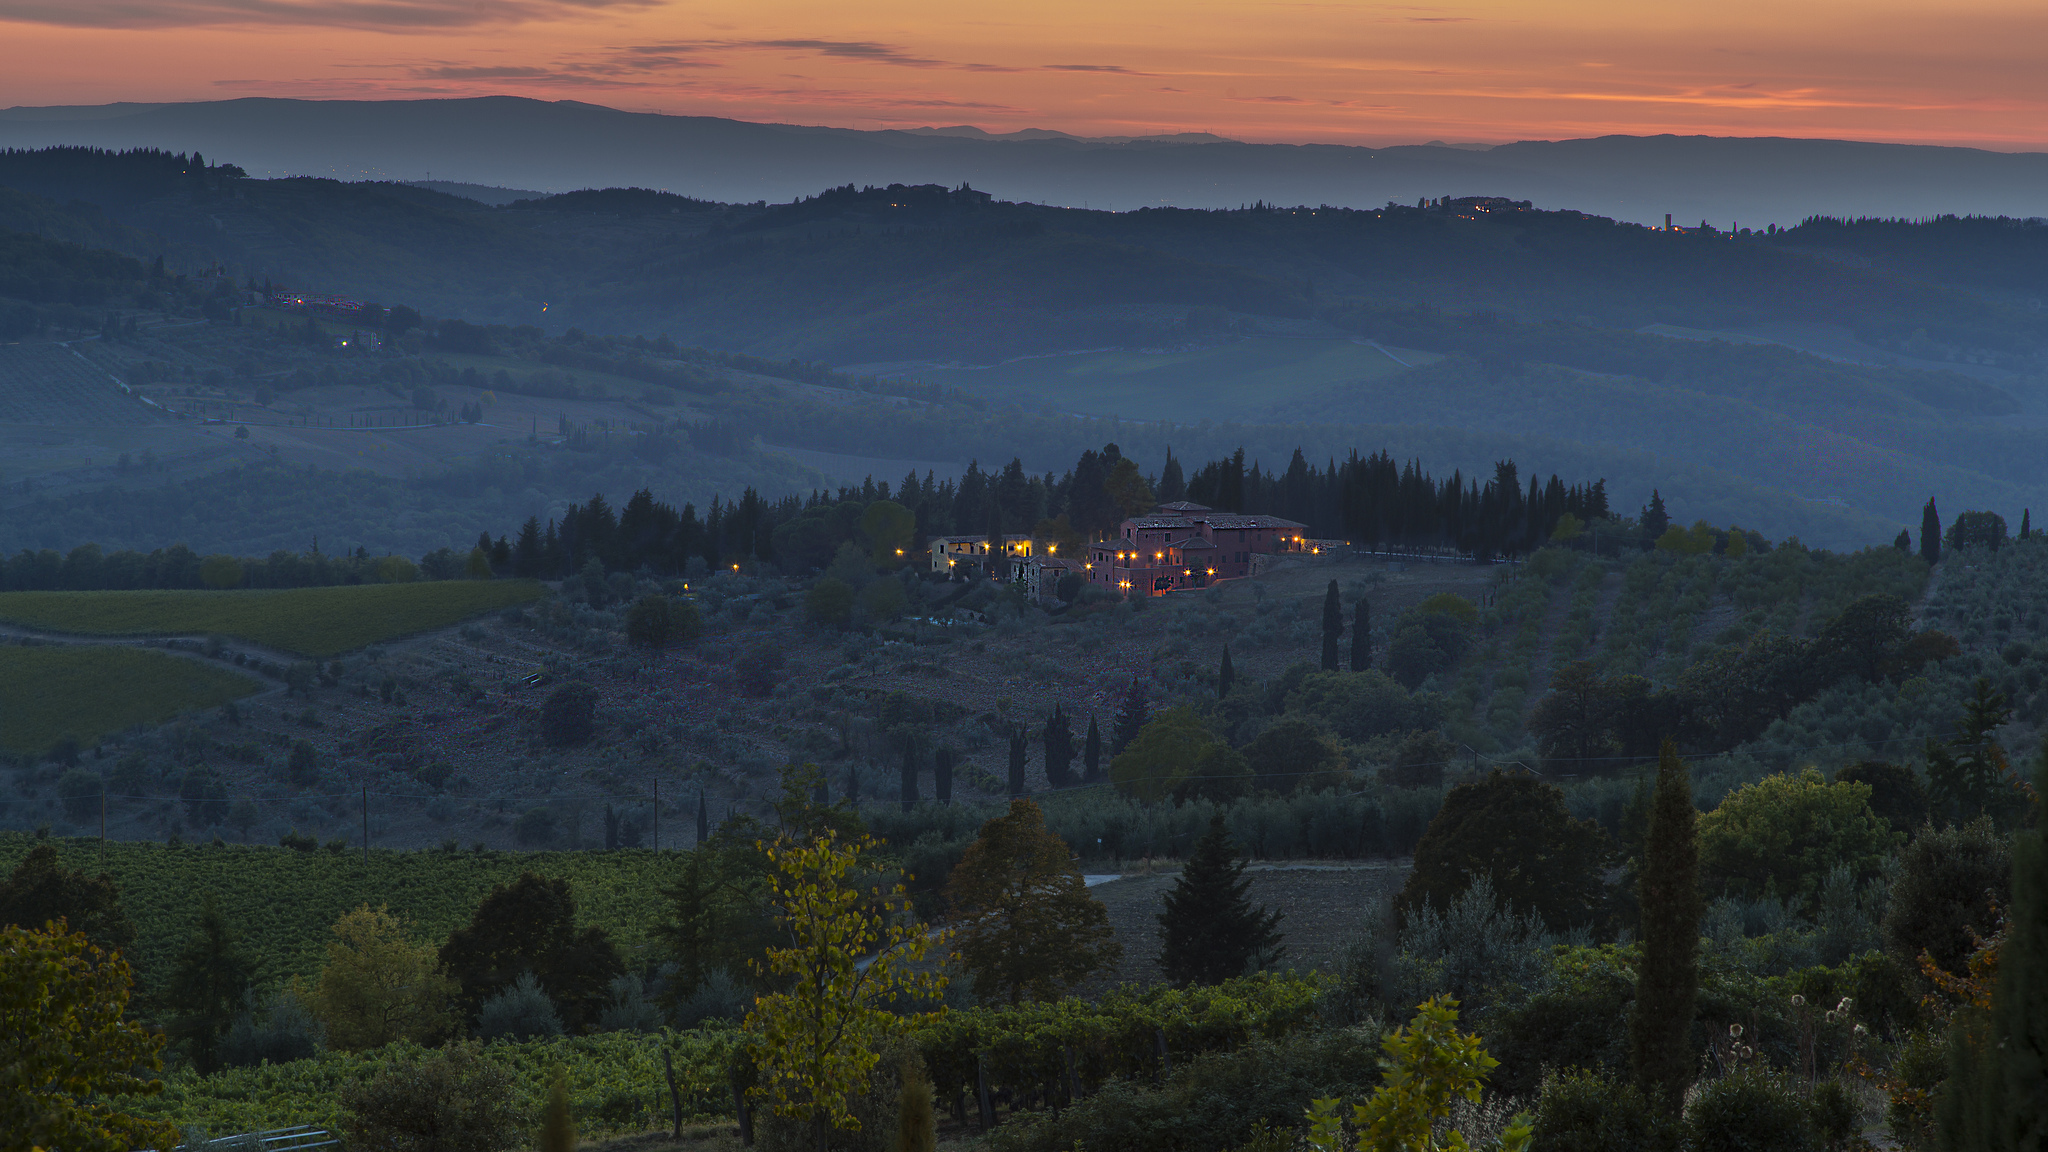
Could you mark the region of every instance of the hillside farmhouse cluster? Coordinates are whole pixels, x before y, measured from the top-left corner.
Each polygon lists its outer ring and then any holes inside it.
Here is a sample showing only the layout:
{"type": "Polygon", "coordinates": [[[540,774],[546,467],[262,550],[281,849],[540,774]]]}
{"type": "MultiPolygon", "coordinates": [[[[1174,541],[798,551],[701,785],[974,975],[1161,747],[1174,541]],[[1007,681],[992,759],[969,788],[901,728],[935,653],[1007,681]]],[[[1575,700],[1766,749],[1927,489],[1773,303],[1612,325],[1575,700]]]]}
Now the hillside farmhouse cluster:
{"type": "Polygon", "coordinates": [[[1159,505],[1152,513],[1124,520],[1113,538],[1086,544],[1082,557],[1057,557],[1057,545],[1039,547],[1029,535],[1004,535],[998,556],[995,542],[989,536],[946,536],[931,540],[932,570],[953,575],[984,568],[993,576],[1021,583],[1034,600],[1054,600],[1061,581],[1067,577],[1123,595],[1157,596],[1256,574],[1268,557],[1318,552],[1329,543],[1307,537],[1308,525],[1275,516],[1221,512],[1193,502],[1181,501],[1159,505]]]}

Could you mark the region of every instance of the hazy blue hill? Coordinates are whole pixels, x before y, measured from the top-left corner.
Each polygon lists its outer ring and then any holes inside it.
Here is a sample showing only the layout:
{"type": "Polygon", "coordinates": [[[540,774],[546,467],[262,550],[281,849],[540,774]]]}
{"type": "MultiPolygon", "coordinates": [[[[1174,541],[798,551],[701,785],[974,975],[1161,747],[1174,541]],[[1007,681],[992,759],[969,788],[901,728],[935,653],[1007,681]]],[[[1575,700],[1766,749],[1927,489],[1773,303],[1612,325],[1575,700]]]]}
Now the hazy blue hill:
{"type": "Polygon", "coordinates": [[[233,155],[258,175],[313,175],[352,179],[444,180],[558,192],[593,186],[642,186],[723,202],[783,201],[835,184],[971,183],[1007,199],[1074,205],[1232,207],[1257,201],[1366,207],[1446,195],[1501,194],[1638,222],[1699,222],[1791,225],[1811,215],[1915,217],[1945,212],[2024,216],[2048,214],[2048,155],[1842,141],[1659,136],[1524,142],[1478,151],[1446,146],[1365,147],[1161,139],[1086,140],[1055,133],[989,135],[838,129],[628,112],[570,101],[498,98],[364,102],[269,99],[0,111],[0,145],[92,144],[107,147],[153,146],[233,155]]]}

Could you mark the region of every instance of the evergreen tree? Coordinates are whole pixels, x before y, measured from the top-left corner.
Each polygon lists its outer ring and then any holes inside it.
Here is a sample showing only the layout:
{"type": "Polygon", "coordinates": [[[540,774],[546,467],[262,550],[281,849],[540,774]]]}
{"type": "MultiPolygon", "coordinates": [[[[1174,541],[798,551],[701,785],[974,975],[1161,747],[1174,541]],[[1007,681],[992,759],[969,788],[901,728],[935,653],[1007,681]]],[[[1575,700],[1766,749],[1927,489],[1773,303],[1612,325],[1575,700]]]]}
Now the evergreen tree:
{"type": "Polygon", "coordinates": [[[708,804],[705,793],[700,789],[699,804],[697,809],[696,826],[696,843],[701,846],[710,840],[710,832],[708,810],[708,804]]]}
{"type": "Polygon", "coordinates": [[[1660,752],[1659,773],[1646,835],[1638,887],[1643,952],[1631,1030],[1631,1060],[1638,1085],[1666,1114],[1678,1115],[1693,1066],[1692,1031],[1699,980],[1698,961],[1699,927],[1703,909],[1698,883],[1699,851],[1689,773],[1670,739],[1665,741],[1660,752]]]}
{"type": "Polygon", "coordinates": [[[1654,540],[1661,536],[1670,526],[1670,518],[1660,494],[1657,490],[1653,489],[1652,500],[1642,510],[1641,524],[1646,538],[1654,540]]]}
{"type": "Polygon", "coordinates": [[[1102,768],[1102,739],[1096,717],[1091,716],[1083,750],[1084,780],[1092,783],[1100,780],[1102,768]]]}
{"type": "Polygon", "coordinates": [[[1121,754],[1137,736],[1149,719],[1148,696],[1146,688],[1142,681],[1134,677],[1125,695],[1116,720],[1113,735],[1112,756],[1121,754]]]}
{"type": "Polygon", "coordinates": [[[1894,548],[1902,553],[1910,553],[1912,549],[1909,530],[1903,528],[1893,542],[1894,548]]]}
{"type": "Polygon", "coordinates": [[[12,924],[31,931],[41,931],[48,922],[63,918],[71,931],[84,934],[98,947],[107,952],[126,951],[133,945],[135,930],[121,906],[119,891],[110,876],[104,873],[93,879],[80,870],[62,868],[56,846],[44,842],[33,849],[0,885],[0,925],[12,924]]]}
{"type": "Polygon", "coordinates": [[[1930,565],[1938,563],[1941,557],[1941,523],[1934,498],[1930,497],[1923,509],[1920,554],[1930,565]]]}
{"type": "Polygon", "coordinates": [[[1157,915],[1161,945],[1159,964],[1167,978],[1179,984],[1214,984],[1245,973],[1254,962],[1269,963],[1279,957],[1283,936],[1275,930],[1282,914],[1253,906],[1248,899],[1249,880],[1243,877],[1244,865],[1226,831],[1222,815],[1216,812],[1206,833],[1197,843],[1174,888],[1165,895],[1165,911],[1157,915]]]}
{"type": "Polygon", "coordinates": [[[1156,497],[1162,503],[1173,503],[1186,499],[1186,486],[1183,467],[1180,461],[1174,457],[1169,447],[1156,489],[1156,497]]]}
{"type": "Polygon", "coordinates": [[[1325,671],[1339,671],[1339,641],[1344,625],[1340,594],[1337,581],[1333,579],[1329,581],[1323,607],[1321,668],[1325,671]]]}
{"type": "Polygon", "coordinates": [[[1355,609],[1350,661],[1350,670],[1355,673],[1371,669],[1373,656],[1371,637],[1370,611],[1367,598],[1361,596],[1355,609]]]}
{"type": "Polygon", "coordinates": [[[1234,683],[1235,675],[1229,648],[1227,643],[1223,648],[1218,677],[1217,697],[1222,699],[1227,697],[1234,683]]]}
{"type": "Polygon", "coordinates": [[[941,804],[950,805],[951,796],[952,770],[956,753],[949,747],[940,747],[934,755],[934,798],[941,804]]]}
{"type": "Polygon", "coordinates": [[[1070,724],[1061,707],[1057,704],[1048,719],[1043,734],[1045,753],[1045,769],[1049,784],[1055,788],[1069,787],[1072,783],[1071,765],[1075,755],[1070,724]]]}
{"type": "Polygon", "coordinates": [[[904,742],[903,761],[900,788],[900,797],[902,810],[907,812],[912,810],[918,801],[918,773],[916,741],[907,738],[904,742]]]}
{"type": "MultiPolygon", "coordinates": [[[[1998,980],[1991,1003],[1991,1048],[2002,1074],[2003,1097],[1998,1136],[2005,1147],[2024,1150],[2048,1147],[2048,825],[2036,820],[2036,826],[2019,834],[2014,840],[2011,905],[1998,963],[1998,980]]],[[[2037,796],[2048,796],[2048,751],[2039,756],[2035,784],[2037,796]]]]}
{"type": "Polygon", "coordinates": [[[2030,508],[2023,509],[2022,519],[2019,530],[2018,539],[2023,540],[2029,539],[2031,535],[2030,520],[2030,508]]]}
{"type": "Polygon", "coordinates": [[[204,1075],[218,1068],[218,1048],[242,1003],[254,975],[254,966],[233,940],[229,926],[209,895],[206,899],[196,933],[180,953],[164,995],[165,1004],[177,1014],[168,1032],[187,1043],[195,1066],[204,1075]]]}
{"type": "Polygon", "coordinates": [[[1008,778],[1009,795],[1013,798],[1021,797],[1027,794],[1025,773],[1029,742],[1026,728],[1020,724],[1011,726],[1009,741],[1008,778]]]}

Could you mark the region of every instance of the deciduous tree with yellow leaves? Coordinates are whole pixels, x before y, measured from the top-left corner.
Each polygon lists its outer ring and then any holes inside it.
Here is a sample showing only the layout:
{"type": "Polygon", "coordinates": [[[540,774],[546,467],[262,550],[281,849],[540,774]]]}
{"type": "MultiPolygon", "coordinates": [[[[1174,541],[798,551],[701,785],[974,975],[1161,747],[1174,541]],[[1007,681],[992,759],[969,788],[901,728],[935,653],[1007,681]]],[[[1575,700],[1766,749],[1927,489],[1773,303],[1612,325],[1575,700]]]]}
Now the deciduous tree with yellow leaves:
{"type": "Polygon", "coordinates": [[[131,968],[118,954],[104,954],[82,933],[70,932],[61,919],[42,932],[11,926],[0,929],[0,1135],[0,1147],[62,1149],[66,1152],[118,1152],[137,1147],[171,1148],[180,1138],[174,1125],[132,1117],[118,1111],[108,1097],[153,1095],[163,1090],[161,1081],[143,1077],[161,1068],[162,1038],[123,1018],[132,985],[131,968]]]}
{"type": "Polygon", "coordinates": [[[780,1115],[811,1124],[822,1152],[832,1129],[858,1130],[859,1122],[848,1109],[848,1095],[864,1087],[878,1058],[876,1039],[915,1020],[888,1010],[894,1000],[935,1002],[946,981],[942,973],[910,967],[944,942],[946,933],[930,933],[912,918],[904,885],[861,884],[878,844],[868,836],[823,827],[760,844],[774,867],[771,897],[788,944],[770,948],[757,970],[786,990],[759,997],[743,1025],[761,1081],[752,1091],[780,1115]]]}

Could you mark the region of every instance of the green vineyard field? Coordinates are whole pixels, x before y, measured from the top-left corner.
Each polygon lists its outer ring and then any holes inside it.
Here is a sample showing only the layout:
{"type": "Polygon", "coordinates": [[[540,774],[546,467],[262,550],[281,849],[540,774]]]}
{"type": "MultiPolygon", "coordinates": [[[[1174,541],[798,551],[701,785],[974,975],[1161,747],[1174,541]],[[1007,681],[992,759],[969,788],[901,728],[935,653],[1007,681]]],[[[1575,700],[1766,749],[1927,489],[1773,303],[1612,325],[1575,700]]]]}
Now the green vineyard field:
{"type": "Polygon", "coordinates": [[[240,591],[142,590],[61,592],[37,591],[0,593],[0,621],[60,632],[106,636],[145,636],[219,633],[301,656],[324,658],[410,634],[450,625],[474,615],[536,600],[543,590],[537,582],[467,580],[240,591]]]}
{"type": "MultiPolygon", "coordinates": [[[[263,847],[111,842],[105,846],[105,869],[120,887],[123,906],[138,931],[132,957],[141,986],[153,986],[166,975],[175,954],[194,932],[206,899],[213,898],[255,965],[259,982],[272,986],[293,976],[314,977],[324,964],[334,921],[359,904],[388,906],[416,939],[438,946],[452,930],[467,924],[478,902],[497,884],[509,882],[525,870],[570,880],[578,905],[578,923],[606,928],[629,964],[636,967],[663,912],[661,892],[680,865],[680,853],[643,850],[543,853],[484,852],[370,852],[367,866],[361,851],[338,853],[263,847]]],[[[64,865],[96,874],[102,870],[99,840],[55,839],[64,865]]],[[[0,834],[0,870],[11,871],[37,842],[29,835],[0,834]]]]}
{"type": "Polygon", "coordinates": [[[166,653],[129,647],[80,645],[51,647],[0,647],[0,747],[15,753],[42,753],[66,736],[76,737],[83,746],[91,746],[101,736],[135,725],[159,723],[187,710],[212,707],[259,691],[264,686],[250,676],[166,653]]]}

